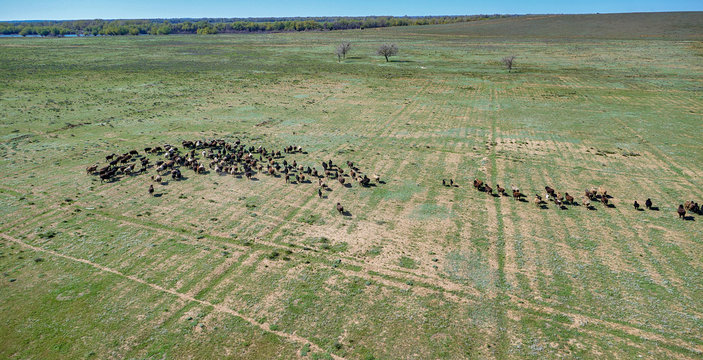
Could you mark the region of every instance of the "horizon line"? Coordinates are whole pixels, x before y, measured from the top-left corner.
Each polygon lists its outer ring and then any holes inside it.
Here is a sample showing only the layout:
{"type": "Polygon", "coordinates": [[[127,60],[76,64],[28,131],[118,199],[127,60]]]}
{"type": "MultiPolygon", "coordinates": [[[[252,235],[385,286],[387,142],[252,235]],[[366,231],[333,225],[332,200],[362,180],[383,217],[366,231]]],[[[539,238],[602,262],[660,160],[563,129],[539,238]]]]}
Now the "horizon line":
{"type": "Polygon", "coordinates": [[[18,22],[65,21],[91,21],[100,20],[107,21],[130,20],[169,20],[192,19],[204,20],[207,19],[274,19],[297,18],[352,18],[375,17],[395,17],[399,18],[406,17],[451,17],[474,16],[517,16],[562,15],[597,15],[606,14],[610,15],[615,14],[644,14],[667,13],[690,13],[703,12],[703,10],[674,10],[670,11],[645,11],[623,12],[604,12],[548,13],[495,13],[491,14],[487,13],[477,14],[463,14],[423,15],[330,15],[308,16],[266,16],[244,17],[177,17],[129,18],[85,18],[63,19],[24,19],[0,20],[0,22],[18,22]]]}

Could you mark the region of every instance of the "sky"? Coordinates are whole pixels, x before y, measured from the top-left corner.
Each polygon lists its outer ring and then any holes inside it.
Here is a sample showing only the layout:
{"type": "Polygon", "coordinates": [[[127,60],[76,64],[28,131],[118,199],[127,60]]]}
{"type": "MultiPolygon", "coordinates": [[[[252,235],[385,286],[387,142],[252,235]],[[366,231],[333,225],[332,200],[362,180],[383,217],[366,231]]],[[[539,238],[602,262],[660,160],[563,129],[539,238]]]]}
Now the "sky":
{"type": "Polygon", "coordinates": [[[575,1],[553,0],[506,0],[498,1],[450,0],[446,1],[408,0],[349,0],[345,1],[323,0],[154,0],[38,0],[29,1],[0,0],[0,21],[17,20],[122,19],[165,18],[192,18],[215,17],[219,18],[248,17],[338,16],[355,16],[388,15],[398,16],[500,14],[542,14],[581,13],[644,12],[665,11],[703,11],[703,0],[589,0],[575,1]]]}

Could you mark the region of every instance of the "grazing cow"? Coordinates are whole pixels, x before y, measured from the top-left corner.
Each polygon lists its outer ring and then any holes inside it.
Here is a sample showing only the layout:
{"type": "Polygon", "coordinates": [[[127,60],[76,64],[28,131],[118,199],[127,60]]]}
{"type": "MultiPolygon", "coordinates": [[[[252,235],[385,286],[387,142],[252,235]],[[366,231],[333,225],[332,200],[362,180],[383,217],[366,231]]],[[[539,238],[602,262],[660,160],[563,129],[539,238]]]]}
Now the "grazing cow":
{"type": "Polygon", "coordinates": [[[693,201],[688,200],[684,202],[684,209],[688,211],[691,211],[692,207],[694,203],[693,201]]]}
{"type": "Polygon", "coordinates": [[[483,181],[476,179],[474,179],[473,185],[476,189],[480,191],[482,189],[483,185],[483,181]]]}
{"type": "Polygon", "coordinates": [[[607,196],[601,196],[601,201],[603,205],[607,207],[608,205],[608,200],[607,196]]]}
{"type": "Polygon", "coordinates": [[[485,184],[484,187],[484,191],[489,194],[492,195],[493,191],[492,187],[491,187],[487,184],[485,184]]]}
{"type": "Polygon", "coordinates": [[[368,187],[370,182],[370,178],[368,178],[365,174],[360,182],[361,185],[365,187],[368,187]]]}
{"type": "Polygon", "coordinates": [[[575,203],[574,202],[574,197],[568,194],[568,192],[565,192],[565,195],[566,203],[571,204],[575,203]]]}
{"type": "Polygon", "coordinates": [[[443,186],[446,186],[446,180],[444,179],[442,179],[442,182],[443,186]]]}
{"type": "Polygon", "coordinates": [[[138,151],[136,150],[131,150],[130,149],[129,154],[134,155],[138,155],[138,151]]]}
{"type": "Polygon", "coordinates": [[[586,208],[590,208],[591,202],[591,201],[590,197],[586,196],[585,196],[582,201],[584,206],[586,206],[586,208]]]}
{"type": "Polygon", "coordinates": [[[686,211],[684,208],[684,207],[681,203],[678,208],[677,212],[679,216],[679,218],[684,219],[685,219],[686,211]]]}
{"type": "Polygon", "coordinates": [[[559,198],[555,198],[554,201],[555,205],[559,208],[563,208],[563,203],[559,198]]]}
{"type": "Polygon", "coordinates": [[[100,180],[101,178],[101,183],[106,180],[108,180],[114,175],[116,170],[110,170],[110,171],[103,173],[99,174],[100,180]]]}
{"type": "Polygon", "coordinates": [[[450,179],[450,185],[452,188],[454,184],[453,179],[450,179]]]}
{"type": "Polygon", "coordinates": [[[290,181],[290,175],[286,173],[285,176],[285,183],[289,183],[290,181]]]}
{"type": "Polygon", "coordinates": [[[345,178],[340,176],[339,178],[338,176],[338,180],[341,185],[344,185],[345,181],[345,178]]]}
{"type": "Polygon", "coordinates": [[[496,189],[499,195],[504,196],[505,196],[505,189],[498,184],[496,184],[496,189]]]}
{"type": "Polygon", "coordinates": [[[605,189],[601,186],[599,186],[598,191],[599,194],[600,192],[601,197],[607,197],[607,190],[605,189]]]}
{"type": "Polygon", "coordinates": [[[545,186],[545,190],[547,193],[548,194],[552,196],[552,197],[556,197],[555,194],[555,190],[552,188],[548,186],[545,186]]]}
{"type": "Polygon", "coordinates": [[[343,206],[338,202],[336,205],[336,210],[341,214],[343,214],[344,210],[343,206]]]}
{"type": "Polygon", "coordinates": [[[635,200],[633,204],[633,207],[636,209],[634,210],[639,210],[640,206],[640,204],[635,200]]]}
{"type": "Polygon", "coordinates": [[[157,174],[158,175],[152,175],[151,178],[154,182],[160,183],[162,180],[162,179],[161,175],[157,174]]]}
{"type": "Polygon", "coordinates": [[[520,191],[520,189],[514,186],[511,186],[511,188],[514,200],[519,200],[521,196],[523,196],[520,191]]]}
{"type": "Polygon", "coordinates": [[[88,174],[94,173],[97,169],[98,165],[96,164],[97,165],[93,165],[86,168],[87,175],[88,174]]]}
{"type": "Polygon", "coordinates": [[[592,200],[595,199],[596,195],[596,194],[595,190],[585,190],[585,196],[590,199],[592,200]]]}
{"type": "Polygon", "coordinates": [[[149,187],[148,191],[150,195],[153,195],[154,191],[154,188],[152,183],[149,187]]]}
{"type": "Polygon", "coordinates": [[[537,194],[535,194],[535,197],[533,201],[534,204],[539,207],[542,203],[542,197],[537,194]]]}
{"type": "Polygon", "coordinates": [[[373,174],[372,176],[374,180],[376,183],[380,183],[380,176],[376,174],[373,174]]]}
{"type": "Polygon", "coordinates": [[[317,193],[319,198],[322,198],[322,192],[321,188],[318,188],[318,189],[317,193]]]}

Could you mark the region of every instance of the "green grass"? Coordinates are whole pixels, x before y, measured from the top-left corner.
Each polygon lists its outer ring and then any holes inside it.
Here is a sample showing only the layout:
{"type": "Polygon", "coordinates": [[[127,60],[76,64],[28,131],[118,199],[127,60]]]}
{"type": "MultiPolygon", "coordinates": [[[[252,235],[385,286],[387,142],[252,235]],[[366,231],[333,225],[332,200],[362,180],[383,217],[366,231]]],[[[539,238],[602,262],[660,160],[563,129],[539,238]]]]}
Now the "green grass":
{"type": "Polygon", "coordinates": [[[117,38],[0,38],[0,233],[45,251],[36,251],[0,237],[0,315],[7,325],[0,328],[0,358],[212,358],[223,354],[237,358],[398,358],[573,358],[700,357],[703,302],[701,220],[678,221],[674,209],[686,199],[702,199],[703,152],[700,147],[703,72],[700,17],[689,13],[501,19],[475,23],[341,32],[117,38]],[[257,175],[258,181],[186,171],[187,180],[155,186],[162,197],[147,197],[148,174],[102,184],[84,170],[110,153],[201,138],[220,138],[273,148],[296,144],[308,153],[286,156],[303,165],[320,167],[321,160],[352,161],[367,174],[379,174],[384,183],[368,188],[344,188],[332,179],[325,199],[318,199],[315,184],[284,184],[283,179],[257,175]],[[571,206],[565,211],[486,195],[471,188],[473,178],[520,188],[530,199],[549,185],[580,199],[584,189],[602,185],[612,194],[615,208],[571,206]],[[395,41],[401,52],[389,62],[372,54],[379,43],[395,41]],[[341,40],[353,41],[351,56],[338,64],[332,49],[341,40]],[[660,211],[635,212],[630,203],[651,197],[660,211]],[[518,54],[515,71],[508,73],[498,62],[505,55],[518,54]],[[333,207],[339,200],[352,216],[340,216],[333,207]],[[458,187],[442,187],[441,179],[453,179],[458,187]]]}

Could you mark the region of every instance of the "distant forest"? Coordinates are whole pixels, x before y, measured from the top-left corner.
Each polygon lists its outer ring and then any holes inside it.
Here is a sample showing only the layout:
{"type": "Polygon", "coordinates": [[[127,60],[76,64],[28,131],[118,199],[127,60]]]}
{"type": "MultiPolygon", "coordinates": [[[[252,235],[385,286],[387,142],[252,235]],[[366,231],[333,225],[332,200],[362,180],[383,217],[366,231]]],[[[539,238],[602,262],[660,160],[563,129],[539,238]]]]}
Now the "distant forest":
{"type": "Polygon", "coordinates": [[[380,16],[368,17],[329,17],[293,18],[257,18],[239,19],[235,18],[183,19],[90,20],[54,21],[24,21],[0,22],[0,34],[7,35],[26,35],[53,36],[78,35],[92,36],[105,35],[109,36],[150,34],[155,35],[180,34],[204,34],[258,32],[315,31],[374,28],[396,26],[443,24],[476,21],[504,17],[509,17],[514,15],[475,15],[471,16],[445,16],[405,17],[380,16]]]}

